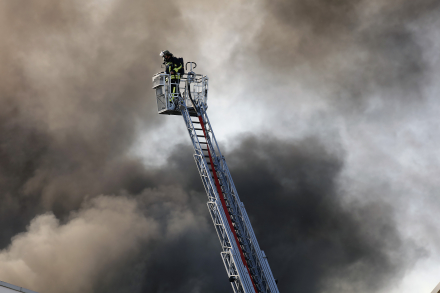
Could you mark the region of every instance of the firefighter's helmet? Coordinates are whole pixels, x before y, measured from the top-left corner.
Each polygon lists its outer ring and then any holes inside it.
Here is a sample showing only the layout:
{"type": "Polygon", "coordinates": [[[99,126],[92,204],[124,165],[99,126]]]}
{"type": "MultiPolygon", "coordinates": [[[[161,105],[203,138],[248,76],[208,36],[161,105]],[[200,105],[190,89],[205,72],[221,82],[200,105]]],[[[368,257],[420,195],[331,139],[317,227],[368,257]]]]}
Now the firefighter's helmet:
{"type": "Polygon", "coordinates": [[[161,52],[160,55],[162,57],[166,57],[164,56],[171,55],[172,56],[173,55],[170,51],[166,50],[165,50],[161,52]]]}

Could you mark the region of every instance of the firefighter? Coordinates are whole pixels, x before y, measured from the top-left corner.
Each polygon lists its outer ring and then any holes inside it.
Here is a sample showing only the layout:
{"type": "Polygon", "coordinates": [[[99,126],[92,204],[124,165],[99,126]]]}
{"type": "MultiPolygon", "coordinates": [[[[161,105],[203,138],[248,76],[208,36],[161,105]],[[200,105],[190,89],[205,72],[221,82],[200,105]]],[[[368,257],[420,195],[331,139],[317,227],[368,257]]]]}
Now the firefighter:
{"type": "Polygon", "coordinates": [[[181,72],[183,68],[183,64],[179,59],[179,58],[174,57],[172,53],[167,50],[160,52],[160,56],[164,58],[164,64],[166,65],[166,69],[165,73],[170,74],[171,82],[171,92],[172,94],[170,99],[171,107],[174,109],[177,103],[175,99],[176,93],[180,98],[180,91],[179,87],[180,79],[180,73],[178,72],[181,72]]]}

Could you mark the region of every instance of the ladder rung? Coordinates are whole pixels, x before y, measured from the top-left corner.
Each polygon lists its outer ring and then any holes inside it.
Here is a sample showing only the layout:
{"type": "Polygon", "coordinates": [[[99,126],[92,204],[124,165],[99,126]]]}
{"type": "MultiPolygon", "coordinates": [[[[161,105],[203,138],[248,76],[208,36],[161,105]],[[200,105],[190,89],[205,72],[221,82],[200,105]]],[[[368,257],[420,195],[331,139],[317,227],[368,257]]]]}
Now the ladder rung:
{"type": "Polygon", "coordinates": [[[194,130],[204,130],[201,128],[194,128],[194,130]]]}
{"type": "Polygon", "coordinates": [[[206,137],[203,135],[197,135],[197,137],[206,137]]]}
{"type": "Polygon", "coordinates": [[[200,122],[198,121],[190,121],[193,123],[200,124],[200,122]]]}

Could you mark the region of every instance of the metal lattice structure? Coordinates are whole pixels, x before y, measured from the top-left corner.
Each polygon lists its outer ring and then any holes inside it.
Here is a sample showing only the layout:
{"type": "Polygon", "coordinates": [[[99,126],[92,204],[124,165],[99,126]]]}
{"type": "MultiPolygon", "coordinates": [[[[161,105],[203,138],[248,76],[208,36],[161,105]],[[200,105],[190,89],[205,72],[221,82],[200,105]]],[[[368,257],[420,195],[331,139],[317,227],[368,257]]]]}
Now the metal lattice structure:
{"type": "Polygon", "coordinates": [[[188,62],[191,66],[191,71],[174,84],[167,74],[159,73],[153,77],[153,87],[156,91],[156,95],[159,114],[182,115],[194,149],[194,158],[208,197],[207,205],[222,247],[221,256],[234,292],[239,293],[279,293],[276,283],[264,253],[259,246],[244,206],[239,197],[224,157],[221,153],[207,114],[208,77],[192,72],[193,62],[188,62]],[[172,93],[171,88],[178,85],[176,93],[172,93]]]}

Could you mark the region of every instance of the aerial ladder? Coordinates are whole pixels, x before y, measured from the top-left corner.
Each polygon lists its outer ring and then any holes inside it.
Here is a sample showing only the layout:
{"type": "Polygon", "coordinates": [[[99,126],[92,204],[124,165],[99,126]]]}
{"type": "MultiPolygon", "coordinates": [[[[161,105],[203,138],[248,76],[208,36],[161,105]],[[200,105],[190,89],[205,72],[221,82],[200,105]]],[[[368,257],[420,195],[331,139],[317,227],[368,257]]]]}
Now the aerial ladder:
{"type": "Polygon", "coordinates": [[[190,71],[182,75],[180,79],[171,80],[169,74],[163,73],[158,73],[153,76],[153,88],[156,92],[157,105],[159,114],[174,115],[181,115],[184,121],[194,149],[194,158],[208,197],[207,205],[222,247],[221,256],[230,282],[235,293],[279,293],[277,282],[274,278],[265,253],[260,248],[244,206],[239,197],[224,157],[220,150],[207,114],[208,77],[194,72],[197,65],[193,62],[186,62],[186,70],[190,64],[190,71]]]}

